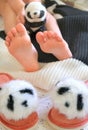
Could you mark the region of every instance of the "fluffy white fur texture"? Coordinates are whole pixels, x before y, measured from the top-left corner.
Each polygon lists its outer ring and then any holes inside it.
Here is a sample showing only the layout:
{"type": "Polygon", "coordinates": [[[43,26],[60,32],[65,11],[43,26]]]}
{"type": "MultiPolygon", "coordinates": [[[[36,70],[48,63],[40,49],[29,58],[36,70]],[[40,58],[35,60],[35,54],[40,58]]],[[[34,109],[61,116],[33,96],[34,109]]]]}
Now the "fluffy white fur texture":
{"type": "Polygon", "coordinates": [[[67,116],[68,119],[79,118],[83,118],[88,115],[88,88],[86,84],[82,81],[73,79],[74,78],[69,78],[65,79],[57,83],[55,87],[50,94],[54,104],[54,107],[58,109],[60,113],[61,113],[67,116]],[[83,109],[77,110],[77,107],[78,103],[77,96],[80,95],[82,96],[82,100],[81,104],[79,100],[79,105],[83,105],[82,108],[83,109]],[[61,88],[63,91],[63,88],[67,88],[66,89],[68,88],[68,91],[64,92],[61,92],[61,88]],[[63,94],[58,94],[61,93],[63,94]]]}
{"type": "Polygon", "coordinates": [[[30,3],[29,3],[25,9],[25,16],[27,20],[28,21],[32,23],[35,22],[40,22],[45,20],[46,16],[46,8],[39,2],[32,2],[30,3]],[[44,13],[43,17],[40,18],[39,15],[40,17],[40,12],[43,11],[44,11],[44,13]],[[30,12],[30,14],[32,18],[32,19],[27,16],[28,12],[30,12]],[[36,12],[36,16],[35,14],[36,12]]]}
{"type": "Polygon", "coordinates": [[[32,84],[29,83],[23,80],[13,80],[9,82],[1,85],[0,88],[1,88],[0,93],[0,113],[4,115],[7,119],[10,119],[17,120],[25,118],[30,114],[35,111],[36,111],[37,105],[38,107],[38,98],[37,93],[35,89],[32,85],[32,84]],[[13,110],[8,109],[7,104],[8,104],[8,100],[10,100],[9,97],[9,95],[14,97],[12,98],[14,99],[10,99],[13,100],[14,104],[13,105],[13,110]],[[22,105],[22,103],[25,103],[25,105],[22,105]],[[22,93],[21,93],[22,91],[26,91],[22,93]],[[29,90],[29,92],[25,92],[27,91],[29,90]]]}

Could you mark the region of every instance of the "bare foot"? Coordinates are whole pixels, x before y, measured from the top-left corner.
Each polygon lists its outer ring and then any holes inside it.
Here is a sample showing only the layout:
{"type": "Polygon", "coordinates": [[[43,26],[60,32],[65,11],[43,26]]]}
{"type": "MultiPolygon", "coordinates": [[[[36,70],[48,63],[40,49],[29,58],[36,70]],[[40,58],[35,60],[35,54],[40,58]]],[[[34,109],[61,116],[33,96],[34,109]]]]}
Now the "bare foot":
{"type": "Polygon", "coordinates": [[[50,31],[45,31],[43,32],[38,32],[36,35],[37,42],[38,42],[42,50],[43,51],[47,53],[51,53],[52,54],[60,60],[61,60],[72,57],[72,54],[68,46],[68,45],[65,40],[64,40],[60,37],[54,32],[50,31]]]}
{"type": "Polygon", "coordinates": [[[9,32],[8,33],[6,39],[6,44],[10,53],[22,64],[26,71],[35,71],[39,69],[39,65],[37,59],[38,61],[38,55],[36,50],[32,44],[30,40],[30,38],[27,33],[25,28],[20,22],[16,27],[12,28],[13,29],[9,32]]]}

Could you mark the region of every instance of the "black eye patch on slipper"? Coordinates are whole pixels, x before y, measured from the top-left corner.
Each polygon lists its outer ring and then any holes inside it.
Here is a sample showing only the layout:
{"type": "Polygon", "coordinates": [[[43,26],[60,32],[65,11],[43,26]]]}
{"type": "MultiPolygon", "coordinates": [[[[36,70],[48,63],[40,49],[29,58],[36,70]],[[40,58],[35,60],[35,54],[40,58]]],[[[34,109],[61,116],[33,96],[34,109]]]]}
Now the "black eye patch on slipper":
{"type": "Polygon", "coordinates": [[[83,109],[83,99],[82,94],[78,94],[77,97],[77,110],[80,111],[83,109]]]}
{"type": "Polygon", "coordinates": [[[57,93],[61,95],[62,95],[67,92],[69,91],[69,87],[60,87],[62,88],[58,89],[57,93]]]}
{"type": "Polygon", "coordinates": [[[24,94],[29,94],[33,95],[34,94],[32,89],[28,89],[26,88],[19,91],[21,92],[19,93],[24,94]]]}
{"type": "Polygon", "coordinates": [[[7,104],[7,108],[12,111],[14,111],[14,99],[12,95],[9,95],[8,101],[7,104]]]}

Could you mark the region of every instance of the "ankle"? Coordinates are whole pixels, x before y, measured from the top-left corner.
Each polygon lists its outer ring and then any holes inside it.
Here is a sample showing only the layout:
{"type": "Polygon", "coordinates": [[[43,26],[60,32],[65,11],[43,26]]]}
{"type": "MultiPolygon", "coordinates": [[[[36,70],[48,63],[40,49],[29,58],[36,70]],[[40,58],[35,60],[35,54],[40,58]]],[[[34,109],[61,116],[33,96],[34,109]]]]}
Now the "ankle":
{"type": "Polygon", "coordinates": [[[40,68],[38,63],[30,66],[25,67],[25,71],[30,72],[38,71],[40,68]]]}
{"type": "Polygon", "coordinates": [[[70,58],[72,58],[72,54],[70,50],[68,49],[69,50],[64,50],[64,51],[59,53],[55,53],[53,54],[58,60],[62,60],[70,58]]]}

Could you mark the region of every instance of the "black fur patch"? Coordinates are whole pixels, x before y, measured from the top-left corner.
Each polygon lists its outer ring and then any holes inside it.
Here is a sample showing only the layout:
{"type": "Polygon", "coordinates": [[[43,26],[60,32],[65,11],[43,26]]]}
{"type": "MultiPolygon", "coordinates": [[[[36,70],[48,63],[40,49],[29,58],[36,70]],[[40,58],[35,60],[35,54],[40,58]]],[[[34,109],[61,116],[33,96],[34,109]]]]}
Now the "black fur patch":
{"type": "Polygon", "coordinates": [[[70,105],[67,101],[65,104],[65,107],[69,107],[70,105]]]}
{"type": "Polygon", "coordinates": [[[78,94],[77,97],[77,110],[80,111],[83,109],[83,99],[82,94],[78,94]]]}
{"type": "Polygon", "coordinates": [[[9,95],[7,106],[8,109],[12,111],[14,111],[14,99],[12,95],[9,95]]]}
{"type": "Polygon", "coordinates": [[[32,19],[30,12],[27,12],[27,17],[31,18],[32,19]]]}
{"type": "Polygon", "coordinates": [[[25,89],[20,90],[21,95],[22,94],[26,94],[25,93],[33,95],[34,94],[32,89],[25,88],[25,89]]]}
{"type": "Polygon", "coordinates": [[[1,91],[3,89],[1,88],[0,88],[1,91]]]}
{"type": "Polygon", "coordinates": [[[26,5],[25,3],[24,9],[26,9],[26,7],[27,7],[29,3],[27,3],[26,5]]]}
{"type": "Polygon", "coordinates": [[[39,18],[42,18],[44,16],[45,12],[42,10],[41,9],[39,18]]]}
{"type": "Polygon", "coordinates": [[[22,105],[25,107],[28,107],[27,101],[26,99],[23,103],[22,101],[22,105]]]}
{"type": "Polygon", "coordinates": [[[67,92],[69,91],[69,87],[60,87],[62,88],[58,89],[57,93],[61,95],[62,95],[67,92]]]}
{"type": "Polygon", "coordinates": [[[57,5],[57,2],[53,0],[54,1],[49,0],[45,0],[44,3],[44,4],[46,7],[47,8],[54,5],[57,5]]]}
{"type": "Polygon", "coordinates": [[[33,28],[40,27],[44,25],[46,21],[46,18],[44,21],[38,22],[32,22],[32,23],[26,20],[26,24],[29,24],[26,26],[29,26],[29,28],[33,28]]]}

